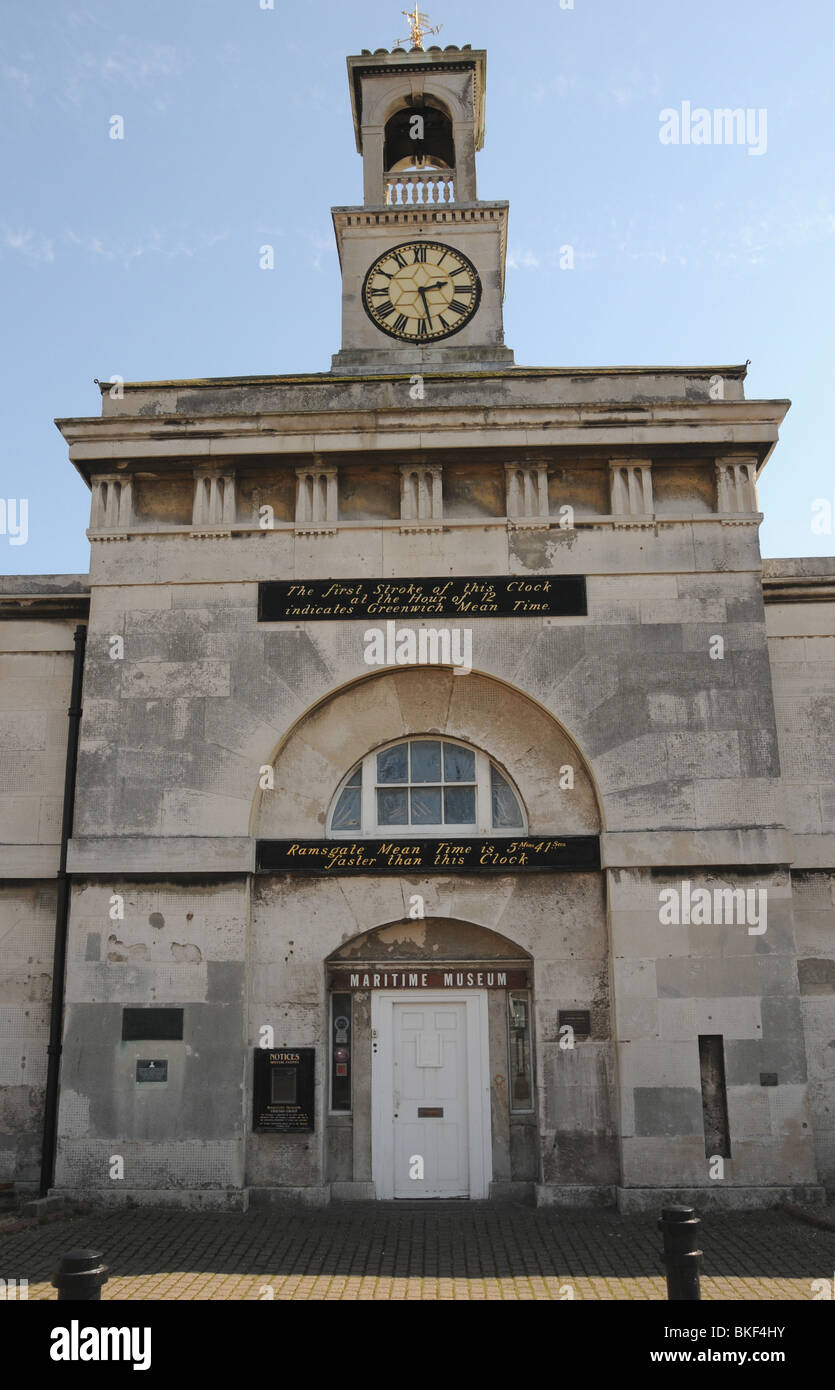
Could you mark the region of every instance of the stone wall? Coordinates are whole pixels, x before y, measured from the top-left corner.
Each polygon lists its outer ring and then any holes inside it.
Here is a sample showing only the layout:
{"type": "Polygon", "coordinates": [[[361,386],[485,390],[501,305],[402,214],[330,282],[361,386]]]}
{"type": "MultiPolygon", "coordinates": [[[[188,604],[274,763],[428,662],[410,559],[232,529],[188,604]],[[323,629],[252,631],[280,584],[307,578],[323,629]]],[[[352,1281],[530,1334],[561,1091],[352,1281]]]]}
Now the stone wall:
{"type": "Polygon", "coordinates": [[[0,886],[0,948],[3,954],[0,975],[0,1181],[14,1181],[29,1189],[39,1181],[49,1025],[56,904],[55,883],[47,881],[5,880],[0,886]]]}
{"type": "MultiPolygon", "coordinates": [[[[814,1180],[802,1060],[797,1058],[799,1010],[787,894],[777,739],[755,525],[724,523],[703,511],[694,519],[619,526],[508,528],[502,521],[459,522],[450,530],[414,535],[370,521],[320,536],[279,532],[202,540],[158,533],[130,542],[128,570],[116,544],[96,548],[73,868],[120,872],[251,870],[253,838],[321,837],[336,787],[366,751],[407,734],[443,733],[483,749],[512,776],[533,832],[602,833],[608,905],[601,878],[565,875],[487,881],[399,880],[258,881],[249,948],[234,956],[249,1010],[243,1024],[236,985],[226,1021],[238,1029],[244,1073],[261,1025],[277,1016],[289,1039],[317,1046],[319,1092],[324,1089],[325,959],[348,936],[403,917],[405,891],[426,893],[427,910],[502,932],[534,958],[540,1144],[535,1177],[544,1190],[618,1183],[631,1188],[672,1182],[709,1188],[701,1113],[698,1034],[723,1036],[734,1141],[724,1187],[789,1186],[814,1180]],[[587,574],[588,618],[473,619],[473,675],[417,668],[374,673],[364,662],[365,623],[258,624],[256,578],[448,573],[587,574]],[[658,885],[667,881],[747,886],[752,863],[774,865],[757,883],[768,890],[771,915],[764,941],[736,928],[663,928],[658,923],[658,885]],[[557,1013],[572,1005],[592,1010],[593,1036],[572,1050],[559,1049],[557,1013]],[[568,763],[576,774],[572,791],[559,790],[559,769],[568,763]],[[275,790],[257,789],[263,766],[274,766],[275,790]],[[760,1072],[778,1071],[777,1087],[760,1089],[760,1072]],[[109,654],[116,635],[125,641],[121,660],[109,654]],[[612,1035],[621,1047],[616,1078],[612,1035]]],[[[182,1142],[223,1143],[230,1183],[317,1189],[330,1177],[324,1136],[248,1136],[249,1117],[228,1110],[182,1142]]],[[[129,957],[112,961],[113,998],[155,999],[161,960],[141,956],[163,940],[146,926],[148,940],[115,934],[129,957]]],[[[340,1180],[368,1181],[361,1141],[341,1135],[333,1154],[340,1180]]],[[[67,1025],[79,1051],[95,996],[78,983],[67,1025]]],[[[80,1181],[86,1140],[62,1138],[64,1161],[80,1181]]],[[[146,1148],[143,1184],[153,1186],[164,1166],[146,1148]]],[[[80,950],[79,897],[74,901],[74,950],[80,950]]],[[[362,473],[351,505],[362,511],[362,473]]],[[[235,886],[244,920],[244,878],[235,886]]]]}
{"type": "Polygon", "coordinates": [[[54,876],[58,865],[68,726],[67,715],[72,677],[74,623],[64,620],[17,619],[4,622],[0,614],[0,877],[54,876]]]}
{"type": "Polygon", "coordinates": [[[26,577],[0,579],[0,952],[0,1180],[16,1181],[22,1189],[32,1189],[39,1181],[56,913],[56,876],[59,858],[75,622],[59,613],[66,594],[81,595],[84,586],[78,576],[26,577]],[[47,610],[47,616],[38,617],[39,606],[47,610]]]}
{"type": "Polygon", "coordinates": [[[827,557],[765,561],[766,610],[781,766],[788,822],[794,833],[792,881],[799,984],[819,1180],[835,1188],[835,635],[835,559],[827,557]]]}
{"type": "Polygon", "coordinates": [[[73,886],[55,1189],[98,1192],[104,1199],[120,1200],[125,1193],[188,1189],[221,1203],[243,1185],[245,1135],[249,1126],[244,1019],[246,942],[249,913],[246,881],[160,882],[149,885],[119,879],[73,886]],[[122,1016],[125,1006],[179,1007],[184,1011],[182,1041],[146,1039],[122,1042],[122,1016]],[[138,1060],[167,1060],[169,1077],[165,1083],[137,1083],[136,1066],[138,1060]],[[113,1159],[124,1160],[119,1176],[113,1177],[113,1159]]]}
{"type": "Polygon", "coordinates": [[[624,1188],[650,1188],[678,1175],[676,1185],[719,1193],[728,1188],[814,1183],[815,1170],[789,875],[786,871],[762,874],[742,867],[721,871],[612,871],[609,876],[616,1033],[618,1043],[624,1188]],[[703,1119],[703,1092],[698,1037],[721,1036],[731,1144],[722,1164],[712,1168],[703,1119]],[[684,883],[692,900],[700,888],[711,894],[707,921],[667,921],[665,889],[675,889],[681,903],[684,883]],[[714,911],[715,893],[726,888],[755,892],[751,917],[734,908],[732,921],[714,911]]]}

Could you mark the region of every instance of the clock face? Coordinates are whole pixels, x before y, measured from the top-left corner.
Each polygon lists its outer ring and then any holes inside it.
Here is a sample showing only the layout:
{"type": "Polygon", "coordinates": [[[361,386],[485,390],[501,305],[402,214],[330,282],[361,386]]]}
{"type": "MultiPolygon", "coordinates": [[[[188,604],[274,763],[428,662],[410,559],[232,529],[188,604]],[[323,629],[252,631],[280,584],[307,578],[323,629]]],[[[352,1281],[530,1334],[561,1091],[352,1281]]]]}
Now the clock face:
{"type": "Polygon", "coordinates": [[[460,251],[438,242],[421,240],[402,244],[383,253],[370,267],[363,283],[362,298],[365,309],[377,327],[390,336],[409,343],[429,342],[447,338],[461,330],[473,317],[480,303],[481,283],[475,267],[460,251]]]}

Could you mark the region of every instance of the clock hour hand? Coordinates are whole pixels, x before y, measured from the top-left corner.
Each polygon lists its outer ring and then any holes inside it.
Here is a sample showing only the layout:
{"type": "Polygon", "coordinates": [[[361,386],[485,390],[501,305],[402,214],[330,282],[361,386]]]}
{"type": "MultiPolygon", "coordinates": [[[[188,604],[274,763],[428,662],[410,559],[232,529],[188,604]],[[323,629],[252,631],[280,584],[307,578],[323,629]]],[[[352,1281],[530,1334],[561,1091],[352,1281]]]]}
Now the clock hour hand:
{"type": "MultiPolygon", "coordinates": [[[[432,318],[426,296],[426,288],[422,287],[419,287],[418,291],[423,301],[426,316],[429,326],[431,327],[432,318]]],[[[429,288],[436,288],[436,286],[430,286],[429,288]]]]}

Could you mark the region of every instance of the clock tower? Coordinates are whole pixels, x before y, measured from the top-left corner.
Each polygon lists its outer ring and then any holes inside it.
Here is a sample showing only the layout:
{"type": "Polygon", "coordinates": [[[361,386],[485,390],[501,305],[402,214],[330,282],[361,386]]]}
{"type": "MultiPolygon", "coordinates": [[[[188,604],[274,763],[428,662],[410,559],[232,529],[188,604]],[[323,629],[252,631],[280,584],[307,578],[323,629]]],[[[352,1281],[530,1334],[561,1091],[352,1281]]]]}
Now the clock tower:
{"type": "Polygon", "coordinates": [[[425,19],[417,10],[410,18],[412,45],[347,58],[357,150],[363,158],[364,204],[332,209],[343,284],[342,348],[333,358],[333,370],[341,374],[397,371],[487,370],[513,363],[513,352],[504,345],[502,310],[507,240],[508,202],[478,199],[475,154],[483,146],[486,52],[466,46],[424,47],[425,19]]]}

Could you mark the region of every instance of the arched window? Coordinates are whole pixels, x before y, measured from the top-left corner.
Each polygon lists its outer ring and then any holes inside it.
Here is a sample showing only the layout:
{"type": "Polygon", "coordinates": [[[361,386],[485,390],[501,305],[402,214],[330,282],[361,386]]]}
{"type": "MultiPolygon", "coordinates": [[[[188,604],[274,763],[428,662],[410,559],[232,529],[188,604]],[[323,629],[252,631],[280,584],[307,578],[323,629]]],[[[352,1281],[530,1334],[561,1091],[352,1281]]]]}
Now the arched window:
{"type": "Polygon", "coordinates": [[[328,818],[327,833],[331,838],[401,834],[437,836],[452,833],[482,835],[503,831],[527,830],[521,801],[505,774],[481,751],[451,739],[421,738],[404,739],[370,753],[349,773],[337,792],[328,818]]]}

